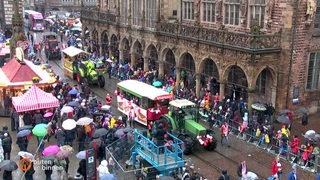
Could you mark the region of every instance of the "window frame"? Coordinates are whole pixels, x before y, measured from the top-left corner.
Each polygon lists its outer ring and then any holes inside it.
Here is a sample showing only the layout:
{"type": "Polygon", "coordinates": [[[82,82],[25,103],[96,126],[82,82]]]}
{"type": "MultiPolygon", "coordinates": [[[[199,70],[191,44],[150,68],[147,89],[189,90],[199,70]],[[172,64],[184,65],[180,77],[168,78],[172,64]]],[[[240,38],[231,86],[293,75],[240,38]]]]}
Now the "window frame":
{"type": "Polygon", "coordinates": [[[309,90],[320,90],[320,51],[318,52],[310,52],[309,54],[308,63],[308,67],[306,83],[306,89],[309,90]],[[312,56],[314,53],[314,58],[312,61],[312,56]]]}
{"type": "Polygon", "coordinates": [[[145,27],[148,28],[155,28],[157,19],[157,0],[147,0],[145,4],[145,27]],[[150,7],[151,5],[151,9],[150,7]],[[152,16],[149,16],[150,15],[152,16]]]}
{"type": "MultiPolygon", "coordinates": [[[[269,0],[250,0],[249,3],[249,9],[248,13],[249,23],[248,22],[249,27],[255,26],[256,25],[260,25],[258,26],[262,29],[264,29],[266,28],[266,24],[267,12],[266,14],[267,6],[267,2],[265,2],[269,0]],[[252,20],[253,14],[252,15],[253,7],[258,8],[258,7],[260,8],[259,13],[258,21],[257,23],[259,24],[254,23],[253,18],[252,20]],[[264,1],[263,3],[260,1],[264,1]],[[258,2],[259,1],[261,2],[258,2]]],[[[256,12],[256,10],[253,11],[256,12]]],[[[257,15],[256,13],[255,15],[257,15]]]]}
{"type": "Polygon", "coordinates": [[[181,19],[184,21],[194,21],[195,19],[195,9],[194,0],[182,0],[181,9],[181,19]],[[188,5],[187,6],[187,7],[184,6],[188,5]]]}
{"type": "Polygon", "coordinates": [[[201,8],[200,12],[201,22],[208,23],[216,23],[217,18],[216,15],[217,12],[216,5],[217,0],[202,0],[201,4],[201,8]],[[208,8],[210,11],[208,14],[208,8]],[[208,6],[209,4],[209,7],[208,6]]]}
{"type": "Polygon", "coordinates": [[[233,26],[239,26],[241,25],[240,18],[240,0],[224,0],[223,7],[223,23],[224,25],[233,26]],[[233,8],[233,10],[231,13],[230,9],[233,8]],[[232,13],[234,14],[232,18],[231,17],[232,13]],[[231,20],[233,20],[233,23],[230,23],[231,20]],[[228,21],[225,20],[228,19],[228,21]],[[228,5],[228,9],[227,7],[228,5]]]}

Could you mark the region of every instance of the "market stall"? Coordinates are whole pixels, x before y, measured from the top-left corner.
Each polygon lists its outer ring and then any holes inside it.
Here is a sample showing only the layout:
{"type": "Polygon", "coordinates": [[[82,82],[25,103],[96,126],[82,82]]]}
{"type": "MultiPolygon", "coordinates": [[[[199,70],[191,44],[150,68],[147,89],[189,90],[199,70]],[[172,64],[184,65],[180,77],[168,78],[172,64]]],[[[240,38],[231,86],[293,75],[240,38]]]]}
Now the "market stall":
{"type": "Polygon", "coordinates": [[[59,100],[50,93],[48,93],[44,91],[39,88],[34,84],[28,91],[21,96],[13,97],[12,98],[12,103],[14,107],[17,112],[22,112],[34,110],[58,107],[60,104],[59,100]]]}
{"type": "Polygon", "coordinates": [[[86,54],[87,54],[86,52],[80,49],[73,46],[71,46],[62,50],[63,54],[63,69],[65,74],[69,77],[73,79],[75,79],[75,75],[73,72],[73,65],[76,64],[75,61],[84,59],[86,54]]]}

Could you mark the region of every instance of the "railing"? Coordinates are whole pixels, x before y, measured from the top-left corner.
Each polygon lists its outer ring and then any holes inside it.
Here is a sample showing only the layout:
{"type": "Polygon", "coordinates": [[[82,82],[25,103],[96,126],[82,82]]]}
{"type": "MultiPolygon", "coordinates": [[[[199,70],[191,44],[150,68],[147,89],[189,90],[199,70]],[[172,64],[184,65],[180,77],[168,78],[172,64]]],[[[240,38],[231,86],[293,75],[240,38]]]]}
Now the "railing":
{"type": "MultiPolygon", "coordinates": [[[[280,44],[281,42],[281,38],[280,33],[270,34],[263,34],[260,32],[245,33],[243,32],[231,32],[224,28],[217,30],[199,26],[187,25],[176,22],[160,22],[157,26],[156,31],[159,35],[164,37],[167,36],[173,37],[181,39],[187,39],[194,42],[199,43],[204,43],[210,45],[216,46],[221,48],[234,49],[251,53],[261,53],[280,52],[281,48],[280,44]]],[[[92,21],[103,23],[116,24],[117,22],[116,15],[109,12],[98,11],[94,10],[82,9],[82,19],[92,21]]]]}
{"type": "Polygon", "coordinates": [[[163,172],[167,171],[171,169],[181,168],[184,164],[184,155],[183,153],[184,145],[183,141],[182,141],[171,134],[169,132],[168,135],[169,139],[172,139],[172,143],[170,144],[171,148],[168,148],[168,147],[164,145],[162,146],[158,146],[146,136],[142,134],[147,134],[145,130],[141,131],[135,130],[134,133],[135,138],[135,142],[134,149],[135,153],[139,154],[142,158],[146,160],[157,169],[161,172],[163,172]]]}

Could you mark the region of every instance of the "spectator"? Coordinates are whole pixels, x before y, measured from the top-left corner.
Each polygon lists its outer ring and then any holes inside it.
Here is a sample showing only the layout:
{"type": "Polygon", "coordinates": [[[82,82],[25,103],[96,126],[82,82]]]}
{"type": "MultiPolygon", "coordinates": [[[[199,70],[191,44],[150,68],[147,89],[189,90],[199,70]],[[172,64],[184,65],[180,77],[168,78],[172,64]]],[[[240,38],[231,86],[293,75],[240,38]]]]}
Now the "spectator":
{"type": "Polygon", "coordinates": [[[299,140],[297,135],[294,135],[293,141],[289,143],[291,148],[291,152],[292,152],[294,156],[293,158],[294,158],[293,162],[296,163],[297,163],[298,158],[299,144],[299,140]]]}
{"type": "Polygon", "coordinates": [[[246,163],[247,162],[244,161],[240,162],[240,163],[238,167],[237,172],[239,179],[240,180],[246,179],[247,172],[247,168],[246,163]]]}
{"type": "Polygon", "coordinates": [[[303,113],[302,119],[303,133],[307,132],[306,131],[306,130],[308,123],[308,117],[307,113],[303,113]]]}
{"type": "Polygon", "coordinates": [[[280,158],[278,155],[272,163],[272,166],[271,173],[274,178],[277,178],[277,180],[281,180],[282,170],[283,172],[282,164],[280,162],[280,158]]]}
{"type": "Polygon", "coordinates": [[[296,164],[293,164],[292,169],[293,170],[288,173],[288,180],[298,180],[298,172],[296,170],[296,164]]]}
{"type": "Polygon", "coordinates": [[[102,160],[100,164],[97,169],[99,175],[99,179],[100,178],[105,175],[108,174],[109,174],[108,166],[108,162],[106,160],[102,160]]]}
{"type": "Polygon", "coordinates": [[[230,180],[230,178],[227,172],[227,170],[222,170],[222,175],[217,179],[220,180],[230,180]]]}
{"type": "Polygon", "coordinates": [[[10,136],[9,137],[7,133],[4,133],[4,137],[3,138],[2,143],[4,154],[4,159],[6,160],[10,160],[10,155],[12,147],[12,140],[10,136]]]}
{"type": "Polygon", "coordinates": [[[227,146],[230,147],[228,139],[229,130],[227,121],[225,121],[225,122],[221,127],[221,145],[223,145],[223,139],[227,140],[226,141],[227,146]]]}

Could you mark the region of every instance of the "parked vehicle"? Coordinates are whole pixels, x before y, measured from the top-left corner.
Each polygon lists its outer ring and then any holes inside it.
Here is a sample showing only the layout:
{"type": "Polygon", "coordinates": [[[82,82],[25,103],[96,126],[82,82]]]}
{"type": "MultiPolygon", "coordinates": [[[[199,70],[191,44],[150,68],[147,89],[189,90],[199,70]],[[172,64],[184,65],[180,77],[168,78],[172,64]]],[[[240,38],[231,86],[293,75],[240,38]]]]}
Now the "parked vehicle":
{"type": "Polygon", "coordinates": [[[52,33],[48,32],[43,34],[43,46],[45,51],[46,57],[48,60],[53,59],[61,59],[61,51],[59,45],[58,38],[56,33],[52,33]]]}

